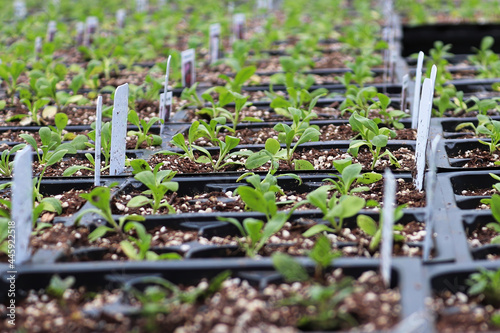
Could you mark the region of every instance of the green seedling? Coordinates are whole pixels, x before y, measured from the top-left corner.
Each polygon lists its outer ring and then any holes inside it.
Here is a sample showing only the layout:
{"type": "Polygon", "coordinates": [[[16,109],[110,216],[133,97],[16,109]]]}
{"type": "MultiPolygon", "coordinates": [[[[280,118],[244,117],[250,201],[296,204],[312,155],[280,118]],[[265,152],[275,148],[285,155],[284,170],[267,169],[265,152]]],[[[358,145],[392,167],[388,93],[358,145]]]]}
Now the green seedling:
{"type": "Polygon", "coordinates": [[[362,198],[350,195],[343,195],[339,198],[333,196],[328,200],[328,194],[330,186],[322,186],[306,195],[306,200],[300,203],[309,203],[320,209],[323,214],[323,219],[329,222],[333,227],[333,229],[324,224],[318,224],[308,229],[303,235],[306,237],[310,237],[324,231],[338,233],[342,230],[344,219],[356,215],[361,209],[365,207],[366,201],[362,198]]]}
{"type": "Polygon", "coordinates": [[[64,279],[63,279],[58,275],[57,274],[52,276],[49,284],[46,289],[47,294],[57,299],[62,300],[65,291],[73,286],[76,280],[74,276],[69,276],[64,279]]]}
{"type": "Polygon", "coordinates": [[[494,120],[488,116],[484,115],[477,115],[478,125],[476,126],[471,122],[467,122],[460,124],[456,127],[456,130],[460,130],[464,128],[471,127],[477,135],[483,135],[490,139],[490,141],[486,141],[479,139],[477,140],[482,144],[488,146],[490,154],[493,154],[500,146],[500,121],[494,120]]]}
{"type": "Polygon", "coordinates": [[[112,228],[102,224],[89,234],[89,242],[93,242],[99,238],[104,236],[109,232],[123,234],[123,227],[126,221],[136,221],[140,222],[145,220],[144,216],[137,215],[127,215],[119,218],[118,223],[115,220],[112,215],[111,204],[111,187],[96,187],[89,193],[84,193],[79,195],[96,208],[87,209],[79,213],[75,220],[75,224],[78,224],[82,217],[87,214],[92,213],[100,215],[112,228]]]}
{"type": "Polygon", "coordinates": [[[256,70],[256,66],[249,66],[245,67],[238,71],[234,78],[229,77],[223,74],[219,75],[219,77],[227,82],[226,87],[227,89],[236,93],[241,93],[242,88],[245,83],[255,74],[256,70]]]}
{"type": "Polygon", "coordinates": [[[352,164],[352,158],[348,157],[348,158],[336,161],[333,161],[333,165],[337,171],[341,173],[341,175],[329,175],[335,177],[339,180],[336,181],[330,178],[322,180],[324,181],[332,183],[331,190],[335,190],[341,195],[348,195],[350,194],[368,191],[370,187],[362,186],[353,187],[354,184],[362,184],[367,185],[372,184],[382,179],[382,175],[374,172],[361,174],[362,164],[352,164]]]}
{"type": "Polygon", "coordinates": [[[26,67],[25,61],[20,60],[16,60],[8,64],[0,64],[0,77],[3,79],[7,86],[7,94],[10,99],[11,97],[11,103],[14,104],[14,97],[16,92],[18,88],[18,82],[19,78],[24,71],[26,67]]]}
{"type": "MultiPolygon", "coordinates": [[[[500,233],[500,195],[495,193],[496,194],[493,194],[491,198],[486,201],[486,203],[489,203],[491,207],[491,211],[492,215],[495,220],[495,222],[488,223],[486,226],[491,229],[495,231],[496,233],[500,233]]],[[[489,242],[492,244],[500,244],[500,236],[496,236],[489,242]]],[[[494,184],[494,188],[498,190],[498,187],[500,187],[500,183],[494,184]]],[[[495,175],[497,179],[499,177],[495,175]]]]}
{"type": "Polygon", "coordinates": [[[11,161],[13,154],[22,149],[27,145],[24,144],[19,144],[10,149],[3,150],[0,157],[0,174],[4,177],[12,177],[13,173],[13,161],[11,161]]]}
{"type": "Polygon", "coordinates": [[[403,111],[399,110],[388,110],[391,103],[391,98],[384,94],[378,93],[377,94],[378,101],[375,104],[371,106],[371,109],[376,108],[380,108],[379,113],[383,118],[376,118],[375,121],[394,128],[399,130],[404,129],[404,125],[400,121],[402,118],[409,117],[409,115],[403,111]]]}
{"type": "Polygon", "coordinates": [[[157,117],[153,117],[147,122],[144,120],[139,118],[135,110],[130,110],[128,116],[128,120],[131,124],[135,125],[139,129],[126,132],[128,136],[137,136],[137,141],[135,149],[139,149],[144,141],[148,147],[161,145],[162,141],[161,136],[153,134],[148,134],[152,126],[159,121],[163,124],[163,120],[157,117]]]}
{"type": "Polygon", "coordinates": [[[237,227],[244,239],[239,241],[241,247],[245,252],[248,257],[255,257],[262,248],[265,245],[269,238],[281,230],[283,226],[287,221],[289,217],[289,213],[279,212],[271,216],[273,217],[264,224],[264,221],[252,218],[246,218],[241,222],[234,218],[228,218],[218,217],[218,220],[230,223],[237,227]]]}
{"type": "Polygon", "coordinates": [[[189,87],[184,88],[181,94],[181,99],[187,101],[189,101],[182,108],[186,108],[190,106],[196,106],[194,107],[199,108],[203,107],[203,102],[199,97],[197,93],[197,91],[198,83],[194,83],[191,87],[187,88],[189,87]]]}
{"type": "Polygon", "coordinates": [[[142,195],[133,197],[127,204],[128,207],[141,207],[147,205],[151,205],[153,209],[153,214],[156,214],[160,208],[164,207],[168,208],[169,213],[175,213],[175,209],[166,201],[162,203],[166,193],[169,191],[174,192],[178,190],[179,184],[170,180],[178,173],[170,170],[159,170],[163,163],[158,163],[152,171],[148,170],[142,171],[137,174],[133,177],[150,189],[141,193],[152,196],[152,199],[142,195]]]}
{"type": "Polygon", "coordinates": [[[500,270],[487,270],[483,268],[480,268],[480,272],[471,274],[468,278],[467,283],[469,287],[468,294],[474,296],[481,295],[482,301],[486,304],[491,305],[496,308],[500,308],[500,270]]]}
{"type": "Polygon", "coordinates": [[[157,253],[150,251],[152,238],[152,235],[148,234],[144,225],[138,222],[127,222],[124,226],[123,230],[126,234],[132,231],[136,232],[137,238],[129,235],[127,240],[120,241],[120,247],[127,257],[132,260],[146,260],[150,261],[165,260],[178,260],[182,258],[178,253],[166,253],[158,255],[157,253]]]}

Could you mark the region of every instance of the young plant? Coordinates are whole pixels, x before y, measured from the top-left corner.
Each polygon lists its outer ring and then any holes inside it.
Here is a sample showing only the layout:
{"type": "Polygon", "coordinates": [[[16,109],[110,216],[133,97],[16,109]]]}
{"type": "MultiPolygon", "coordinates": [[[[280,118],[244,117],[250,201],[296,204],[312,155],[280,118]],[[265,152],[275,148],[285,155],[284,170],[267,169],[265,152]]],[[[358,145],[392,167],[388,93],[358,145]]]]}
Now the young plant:
{"type": "Polygon", "coordinates": [[[344,219],[356,215],[361,209],[365,207],[366,202],[365,199],[351,195],[343,195],[338,198],[333,195],[328,200],[328,193],[331,186],[325,185],[327,186],[322,186],[311,192],[306,196],[306,200],[300,203],[309,203],[320,209],[323,214],[323,219],[331,223],[334,229],[331,228],[323,224],[317,224],[306,231],[303,235],[306,237],[310,237],[324,231],[336,233],[340,233],[342,229],[344,219]]]}
{"type": "Polygon", "coordinates": [[[400,121],[402,118],[409,117],[409,115],[403,111],[399,110],[388,110],[391,102],[391,98],[386,95],[381,93],[377,93],[378,100],[375,104],[371,106],[371,109],[375,108],[379,108],[379,113],[383,118],[375,118],[376,123],[381,123],[387,126],[389,126],[399,130],[404,129],[404,125],[400,121]]]}
{"type": "Polygon", "coordinates": [[[500,308],[500,270],[488,270],[481,267],[480,272],[471,274],[467,283],[469,285],[468,294],[472,296],[481,295],[482,301],[486,304],[491,305],[496,308],[500,308]]]}
{"type": "Polygon", "coordinates": [[[493,37],[489,36],[485,36],[482,40],[480,44],[480,48],[478,49],[474,47],[475,54],[467,57],[471,63],[479,68],[479,73],[478,78],[495,78],[499,77],[500,72],[498,71],[500,68],[500,56],[491,49],[495,41],[493,37]]]}
{"type": "MultiPolygon", "coordinates": [[[[495,222],[488,223],[486,226],[490,229],[494,230],[496,233],[500,233],[500,195],[496,193],[492,195],[491,199],[488,199],[488,203],[490,204],[491,210],[492,215],[495,220],[495,222]]],[[[493,244],[500,244],[500,234],[499,236],[495,236],[491,241],[490,243],[493,244]]],[[[498,187],[500,187],[500,183],[497,183],[495,188],[498,190],[498,187]]]]}
{"type": "Polygon", "coordinates": [[[363,140],[351,140],[349,147],[348,152],[357,158],[359,152],[359,148],[366,145],[373,157],[371,168],[373,170],[378,160],[384,156],[388,156],[392,165],[394,165],[399,168],[400,164],[391,152],[387,148],[382,154],[381,149],[387,146],[389,138],[393,138],[397,135],[395,132],[385,127],[379,128],[376,123],[372,120],[359,115],[357,112],[354,112],[349,119],[353,131],[358,132],[362,139],[363,140]]]}
{"type": "Polygon", "coordinates": [[[336,161],[333,161],[333,165],[336,170],[342,174],[340,175],[329,175],[335,177],[339,180],[336,181],[330,178],[324,179],[324,181],[332,183],[331,190],[335,190],[341,195],[347,195],[361,192],[368,191],[369,187],[365,186],[351,187],[356,183],[367,185],[372,184],[382,179],[382,175],[374,172],[361,174],[362,166],[361,164],[352,164],[352,158],[348,157],[348,158],[336,161]]]}
{"type": "Polygon", "coordinates": [[[159,209],[163,207],[167,207],[170,213],[174,213],[175,211],[173,207],[167,202],[162,202],[167,192],[170,191],[174,192],[178,190],[179,184],[170,180],[178,173],[170,170],[159,170],[163,163],[158,163],[152,171],[146,170],[138,173],[133,177],[150,189],[145,191],[144,190],[143,194],[152,196],[152,199],[142,195],[133,197],[127,204],[128,207],[141,207],[147,205],[151,205],[153,209],[153,214],[156,214],[159,209]]]}
{"type": "Polygon", "coordinates": [[[340,105],[341,115],[344,115],[345,112],[351,112],[349,113],[359,112],[359,114],[365,117],[368,117],[371,110],[374,106],[375,101],[374,100],[377,94],[377,89],[371,86],[369,87],[360,88],[356,86],[351,86],[346,90],[345,99],[340,105]]]}
{"type": "Polygon", "coordinates": [[[219,75],[219,77],[227,82],[226,87],[229,90],[240,94],[243,86],[256,72],[256,66],[249,66],[243,68],[237,72],[234,78],[229,77],[223,74],[219,75]]]}
{"type": "Polygon", "coordinates": [[[184,88],[181,94],[181,99],[189,102],[182,107],[186,108],[190,106],[196,106],[194,107],[199,108],[203,107],[204,102],[200,99],[197,93],[197,88],[198,84],[197,82],[192,85],[192,86],[188,88],[188,87],[184,88]]]}
{"type": "Polygon", "coordinates": [[[109,232],[123,234],[123,227],[126,221],[144,221],[145,217],[138,215],[126,215],[119,218],[118,223],[115,220],[112,215],[111,204],[111,188],[114,184],[109,187],[96,187],[89,193],[82,193],[80,196],[88,201],[94,208],[87,209],[79,213],[75,220],[75,224],[78,224],[82,217],[87,214],[92,213],[100,215],[113,228],[111,228],[106,225],[101,225],[91,232],[88,237],[90,242],[92,242],[105,235],[109,232]]]}
{"type": "Polygon", "coordinates": [[[6,120],[9,121],[16,121],[20,120],[20,125],[28,125],[31,123],[37,124],[39,126],[43,123],[43,118],[39,116],[38,112],[41,108],[45,106],[50,102],[50,98],[39,98],[31,94],[29,90],[21,88],[20,93],[20,102],[25,105],[29,109],[29,114],[18,114],[6,120]]]}
{"type": "MultiPolygon", "coordinates": [[[[284,160],[290,165],[292,165],[293,154],[298,146],[304,143],[312,141],[318,141],[320,133],[315,127],[309,127],[304,130],[301,128],[293,128],[288,125],[281,123],[279,123],[273,128],[280,133],[278,134],[279,141],[273,138],[267,138],[264,149],[260,151],[252,153],[248,156],[245,166],[248,169],[258,168],[268,162],[271,162],[270,170],[273,171],[277,170],[279,166],[279,160],[284,160]],[[281,143],[285,144],[285,148],[281,148],[280,142],[281,143]],[[292,148],[293,141],[298,138],[294,145],[292,148]]],[[[296,169],[314,169],[314,166],[310,162],[303,160],[293,160],[296,169]]]]}
{"type": "Polygon", "coordinates": [[[13,154],[22,149],[27,145],[24,144],[18,144],[11,149],[7,149],[3,151],[0,157],[0,174],[4,177],[12,177],[13,173],[13,161],[11,161],[13,154]]]}
{"type": "MultiPolygon", "coordinates": [[[[383,218],[381,213],[379,223],[378,223],[372,218],[366,215],[359,215],[357,218],[357,224],[360,229],[368,235],[372,237],[369,245],[369,249],[372,253],[379,247],[382,236],[383,222],[382,224],[383,218]]],[[[396,242],[400,242],[404,241],[404,237],[399,232],[403,230],[403,225],[394,225],[393,228],[395,232],[393,234],[394,239],[396,242]]],[[[394,221],[396,222],[403,217],[403,210],[407,205],[401,205],[396,208],[394,215],[394,221]]]]}
{"type": "Polygon", "coordinates": [[[239,240],[240,246],[245,252],[248,257],[255,257],[269,239],[272,236],[281,230],[283,226],[287,221],[289,217],[289,213],[279,212],[272,216],[265,224],[264,221],[252,218],[246,218],[241,222],[235,218],[230,218],[218,217],[218,220],[230,223],[237,227],[242,236],[244,237],[243,240],[239,240]]]}
{"type": "Polygon", "coordinates": [[[68,276],[67,278],[63,279],[58,275],[57,274],[52,276],[50,282],[48,287],[47,285],[46,291],[48,295],[63,301],[63,296],[65,291],[73,286],[76,280],[74,276],[68,276]]]}
{"type": "Polygon", "coordinates": [[[246,173],[240,177],[239,177],[237,181],[244,179],[253,186],[253,188],[249,186],[240,186],[235,190],[234,194],[239,195],[241,199],[245,204],[246,208],[255,211],[265,214],[268,220],[272,218],[278,211],[278,204],[288,204],[292,201],[276,202],[276,194],[278,193],[282,195],[284,194],[278,183],[278,177],[289,176],[293,178],[301,183],[301,178],[294,174],[286,174],[275,176],[269,172],[261,182],[259,174],[250,173],[246,173]]]}
{"type": "Polygon", "coordinates": [[[123,230],[125,233],[136,232],[137,238],[129,235],[127,240],[120,241],[120,247],[127,257],[132,260],[146,260],[150,261],[165,260],[177,260],[182,258],[178,253],[166,253],[158,255],[157,253],[150,251],[152,238],[152,235],[148,234],[144,225],[138,222],[127,222],[124,226],[123,230]]]}
{"type": "Polygon", "coordinates": [[[135,149],[139,149],[144,141],[148,147],[161,145],[162,141],[161,136],[153,134],[148,134],[152,126],[160,120],[163,124],[163,120],[157,117],[153,117],[147,122],[144,120],[139,118],[135,110],[130,110],[128,114],[128,120],[131,124],[135,125],[139,129],[126,132],[128,136],[137,136],[137,141],[135,149]]]}
{"type": "Polygon", "coordinates": [[[288,87],[287,85],[288,99],[280,95],[276,95],[273,91],[271,86],[271,92],[265,92],[271,100],[270,108],[273,108],[276,113],[285,117],[292,119],[293,115],[289,112],[291,108],[299,109],[307,107],[307,113],[312,113],[314,107],[319,99],[328,92],[323,88],[318,89],[312,92],[310,92],[306,89],[299,90],[294,87],[288,87]]]}
{"type": "Polygon", "coordinates": [[[479,139],[477,140],[482,144],[488,146],[490,154],[493,154],[496,150],[500,148],[500,121],[494,120],[488,116],[484,115],[477,115],[478,125],[476,126],[471,122],[467,122],[460,124],[456,127],[456,130],[460,130],[467,127],[471,127],[477,135],[483,135],[490,139],[490,141],[486,141],[479,139]]]}
{"type": "Polygon", "coordinates": [[[7,94],[10,99],[11,97],[11,103],[14,104],[14,97],[16,92],[18,88],[18,82],[19,78],[25,69],[26,65],[24,61],[20,60],[16,60],[8,64],[0,64],[0,76],[4,81],[7,86],[7,94]]]}

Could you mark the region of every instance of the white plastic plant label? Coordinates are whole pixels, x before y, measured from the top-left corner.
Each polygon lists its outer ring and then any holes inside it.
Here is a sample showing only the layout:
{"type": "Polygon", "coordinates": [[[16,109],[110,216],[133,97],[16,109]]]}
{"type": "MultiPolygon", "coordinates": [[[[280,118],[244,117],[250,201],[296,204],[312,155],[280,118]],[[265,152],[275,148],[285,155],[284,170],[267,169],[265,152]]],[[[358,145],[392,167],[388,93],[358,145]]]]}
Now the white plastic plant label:
{"type": "Polygon", "coordinates": [[[233,16],[233,23],[232,27],[233,35],[233,41],[237,40],[241,40],[245,39],[245,25],[246,21],[245,14],[238,13],[233,16]]]}
{"type": "Polygon", "coordinates": [[[25,18],[27,14],[27,10],[25,2],[22,0],[16,0],[13,5],[14,9],[14,15],[16,19],[20,20],[25,18]]]}
{"type": "Polygon", "coordinates": [[[128,84],[125,84],[118,87],[115,92],[114,101],[112,121],[111,141],[110,162],[110,175],[120,175],[125,169],[126,134],[127,127],[128,105],[128,84]]]}
{"type": "Polygon", "coordinates": [[[424,54],[421,50],[418,55],[416,72],[415,77],[415,85],[411,113],[412,111],[412,128],[415,129],[418,121],[419,103],[421,96],[421,89],[422,71],[424,56],[424,54]]]}
{"type": "Polygon", "coordinates": [[[190,87],[196,82],[195,63],[195,49],[189,49],[181,52],[181,61],[182,87],[190,87]]]}
{"type": "Polygon", "coordinates": [[[76,25],[76,29],[75,42],[77,46],[79,46],[83,45],[85,36],[85,23],[81,22],[77,22],[76,25]]]}
{"type": "Polygon", "coordinates": [[[172,110],[172,103],[173,95],[172,91],[168,91],[166,94],[165,99],[165,110],[164,123],[168,122],[170,118],[172,110]]]}
{"type": "Polygon", "coordinates": [[[47,30],[46,41],[49,42],[53,42],[57,31],[56,21],[49,21],[47,30]]]}
{"type": "Polygon", "coordinates": [[[426,225],[426,232],[424,240],[423,255],[423,260],[428,260],[430,256],[431,250],[433,246],[432,237],[433,239],[434,228],[433,213],[435,196],[437,177],[436,159],[438,147],[441,139],[441,135],[437,135],[431,142],[431,149],[429,163],[429,170],[426,175],[425,181],[426,185],[426,200],[427,204],[426,209],[426,219],[425,217],[426,225]]]}
{"type": "Polygon", "coordinates": [[[164,92],[166,92],[168,91],[169,73],[170,71],[171,55],[169,55],[167,61],[166,71],[165,75],[164,92]]]}
{"type": "Polygon", "coordinates": [[[15,265],[17,266],[28,260],[30,256],[29,245],[29,240],[32,232],[33,196],[32,163],[32,149],[30,145],[26,145],[24,149],[17,153],[14,159],[12,193],[12,198],[11,221],[14,225],[15,235],[15,265]]]}
{"type": "Polygon", "coordinates": [[[424,81],[420,103],[418,125],[415,154],[416,166],[416,171],[415,186],[420,192],[423,188],[423,183],[426,164],[426,151],[430,125],[433,94],[432,80],[427,77],[424,81]]]}
{"type": "MultiPolygon", "coordinates": [[[[166,93],[162,93],[160,94],[159,111],[159,117],[160,119],[164,119],[165,117],[165,97],[166,93]]],[[[160,120],[160,133],[164,132],[163,131],[164,123],[163,124],[160,120]]]]}
{"type": "Polygon", "coordinates": [[[42,38],[40,37],[36,37],[35,42],[35,57],[39,57],[38,56],[42,51],[42,38]]]}
{"type": "Polygon", "coordinates": [[[147,0],[136,0],[136,11],[140,13],[146,12],[148,11],[148,7],[149,5],[147,0]]]}
{"type": "Polygon", "coordinates": [[[211,64],[215,63],[219,58],[220,42],[221,26],[219,23],[215,23],[210,25],[209,30],[209,42],[210,62],[211,64]]]}
{"type": "Polygon", "coordinates": [[[98,23],[98,18],[93,16],[89,16],[91,17],[87,17],[86,21],[85,38],[84,42],[86,46],[88,46],[92,44],[94,40],[95,36],[97,32],[99,21],[98,23]]]}
{"type": "Polygon", "coordinates": [[[116,23],[118,28],[123,29],[125,24],[126,14],[126,10],[122,8],[122,9],[117,10],[116,15],[116,23]]]}
{"type": "Polygon", "coordinates": [[[396,200],[396,180],[390,169],[386,169],[384,173],[384,179],[383,220],[381,246],[380,254],[381,274],[384,282],[387,287],[389,287],[391,282],[391,273],[394,230],[393,231],[394,223],[394,216],[396,200]]]}
{"type": "Polygon", "coordinates": [[[102,118],[102,96],[98,96],[97,100],[96,113],[95,141],[95,156],[94,160],[95,164],[94,177],[94,186],[100,186],[101,164],[101,140],[102,118]]]}
{"type": "Polygon", "coordinates": [[[409,75],[407,74],[406,73],[403,77],[402,84],[401,103],[400,107],[401,111],[406,112],[407,102],[407,97],[409,82],[409,75]]]}

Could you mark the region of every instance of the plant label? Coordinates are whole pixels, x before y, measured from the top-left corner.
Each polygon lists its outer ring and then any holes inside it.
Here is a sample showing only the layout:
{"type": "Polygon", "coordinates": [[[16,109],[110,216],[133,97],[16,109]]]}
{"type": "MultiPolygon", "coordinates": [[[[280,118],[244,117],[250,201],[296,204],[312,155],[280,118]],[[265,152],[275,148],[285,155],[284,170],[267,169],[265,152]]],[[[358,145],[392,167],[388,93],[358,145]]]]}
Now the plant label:
{"type": "Polygon", "coordinates": [[[128,84],[125,84],[118,87],[115,92],[112,121],[112,125],[110,159],[110,175],[117,175],[122,173],[125,169],[126,134],[127,127],[128,105],[128,84]]]}
{"type": "Polygon", "coordinates": [[[91,45],[93,42],[96,33],[98,28],[98,18],[94,16],[87,17],[86,24],[84,43],[87,46],[91,45]]]}
{"type": "Polygon", "coordinates": [[[269,11],[273,9],[273,1],[271,0],[258,0],[257,3],[257,9],[265,9],[269,11]]]}
{"type": "MultiPolygon", "coordinates": [[[[159,118],[161,119],[165,119],[165,94],[167,93],[161,93],[160,95],[159,114],[159,118]]],[[[163,131],[164,126],[164,122],[161,122],[160,120],[160,133],[164,132],[163,131]]]]}
{"type": "Polygon", "coordinates": [[[415,81],[415,86],[414,90],[413,101],[411,110],[412,116],[412,128],[415,129],[417,125],[418,119],[419,106],[422,75],[422,71],[424,56],[424,54],[421,50],[418,55],[416,72],[415,81]]]}
{"type": "Polygon", "coordinates": [[[210,25],[209,32],[209,42],[210,62],[211,64],[215,63],[219,58],[220,42],[221,26],[219,23],[215,23],[210,25]]]}
{"type": "Polygon", "coordinates": [[[431,69],[431,73],[430,77],[432,81],[432,84],[433,90],[435,85],[437,73],[437,69],[436,65],[433,65],[431,69]]]}
{"type": "Polygon", "coordinates": [[[38,56],[42,51],[42,38],[40,37],[36,37],[35,42],[35,56],[38,57],[38,56]]]}
{"type": "Polygon", "coordinates": [[[234,12],[234,2],[232,1],[231,0],[228,4],[228,10],[229,14],[233,14],[234,12]]]}
{"type": "Polygon", "coordinates": [[[182,66],[181,69],[182,79],[182,83],[183,87],[190,87],[196,82],[195,71],[195,49],[189,49],[181,52],[181,62],[182,66]]]}
{"type": "Polygon", "coordinates": [[[11,218],[15,226],[15,266],[19,265],[28,260],[30,256],[29,245],[29,240],[31,235],[33,223],[32,221],[33,207],[33,191],[32,168],[32,149],[30,145],[26,145],[24,149],[17,153],[14,159],[13,174],[11,218]]]}
{"type": "Polygon", "coordinates": [[[420,192],[423,188],[423,183],[426,164],[426,155],[427,143],[429,135],[430,122],[433,97],[433,93],[432,80],[427,77],[424,81],[422,92],[422,97],[420,101],[418,124],[415,155],[416,165],[416,171],[415,186],[420,192]]]}
{"type": "Polygon", "coordinates": [[[163,119],[163,122],[160,122],[160,133],[163,133],[164,127],[165,124],[169,121],[171,113],[172,105],[172,95],[173,97],[172,91],[167,91],[169,92],[163,93],[160,96],[160,119],[163,119]]]}
{"type": "Polygon", "coordinates": [[[384,206],[383,210],[381,250],[380,256],[381,272],[382,277],[387,287],[389,287],[391,282],[391,265],[393,248],[394,220],[394,216],[396,201],[396,180],[390,169],[386,169],[384,173],[384,197],[383,202],[384,206]]]}
{"type": "Polygon", "coordinates": [[[424,240],[423,255],[423,259],[428,260],[433,246],[433,242],[432,242],[434,230],[433,216],[435,188],[437,180],[437,169],[435,159],[436,161],[437,151],[441,138],[438,134],[433,140],[431,144],[431,149],[429,163],[429,170],[427,173],[425,181],[426,181],[426,197],[427,205],[425,213],[426,215],[425,222],[426,220],[426,232],[424,240]]]}
{"type": "Polygon", "coordinates": [[[245,39],[245,25],[246,21],[245,14],[238,13],[240,14],[235,14],[233,17],[232,32],[233,30],[233,42],[237,40],[241,40],[245,39]]]}
{"type": "Polygon", "coordinates": [[[126,14],[126,10],[122,8],[122,9],[117,10],[116,15],[116,20],[118,28],[123,29],[125,24],[126,14]]]}
{"type": "Polygon", "coordinates": [[[169,74],[170,70],[171,56],[170,54],[167,60],[167,63],[165,77],[164,92],[167,92],[168,90],[169,74]]]}
{"type": "Polygon", "coordinates": [[[96,113],[95,137],[95,155],[94,162],[95,160],[94,181],[94,186],[100,186],[101,162],[101,140],[102,118],[102,96],[98,96],[97,100],[96,113]]]}
{"type": "Polygon", "coordinates": [[[82,22],[77,22],[76,25],[76,31],[75,42],[78,47],[84,43],[85,28],[85,24],[82,22]]]}
{"type": "Polygon", "coordinates": [[[27,10],[25,2],[21,0],[18,0],[13,3],[14,8],[14,15],[16,19],[20,20],[25,18],[27,14],[27,10]]]}
{"type": "Polygon", "coordinates": [[[49,42],[53,42],[57,31],[56,22],[54,21],[49,21],[47,31],[46,41],[49,42]]]}
{"type": "Polygon", "coordinates": [[[148,10],[148,1],[146,0],[136,0],[136,11],[140,13],[147,12],[148,10]]]}
{"type": "Polygon", "coordinates": [[[401,101],[401,105],[400,107],[401,111],[406,112],[407,100],[407,94],[409,82],[409,75],[407,74],[406,73],[403,77],[402,86],[401,101]]]}

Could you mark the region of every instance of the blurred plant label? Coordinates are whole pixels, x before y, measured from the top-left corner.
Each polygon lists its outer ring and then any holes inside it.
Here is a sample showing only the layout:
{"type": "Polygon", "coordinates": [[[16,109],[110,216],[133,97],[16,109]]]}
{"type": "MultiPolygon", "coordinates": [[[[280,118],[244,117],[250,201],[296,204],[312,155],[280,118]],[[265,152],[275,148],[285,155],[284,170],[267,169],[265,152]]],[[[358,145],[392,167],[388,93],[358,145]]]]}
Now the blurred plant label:
{"type": "Polygon", "coordinates": [[[436,186],[437,178],[437,174],[436,159],[438,147],[441,139],[441,135],[437,135],[431,143],[431,149],[429,163],[429,171],[427,172],[425,180],[426,184],[426,200],[427,204],[426,209],[426,232],[424,240],[423,257],[424,260],[430,259],[431,250],[433,246],[433,242],[432,242],[434,230],[433,212],[436,186]]]}
{"type": "Polygon", "coordinates": [[[76,31],[75,42],[77,46],[81,46],[84,42],[85,28],[85,24],[82,22],[77,22],[76,25],[76,31]]]}
{"type": "Polygon", "coordinates": [[[233,42],[237,40],[243,40],[245,36],[245,25],[246,21],[245,14],[238,13],[240,14],[234,14],[233,19],[232,29],[233,35],[233,42]]]}
{"type": "Polygon", "coordinates": [[[49,42],[53,42],[57,31],[56,21],[49,21],[47,31],[46,41],[49,42]]]}
{"type": "Polygon", "coordinates": [[[165,76],[164,91],[165,92],[169,91],[168,90],[169,74],[170,70],[171,56],[170,54],[167,60],[167,63],[165,76]]]}
{"type": "Polygon", "coordinates": [[[420,101],[418,124],[415,155],[416,165],[416,171],[415,186],[420,192],[423,188],[423,183],[426,164],[426,153],[429,134],[430,122],[433,97],[433,93],[432,80],[427,77],[424,81],[422,92],[422,97],[420,101]]]}
{"type": "Polygon", "coordinates": [[[117,175],[122,173],[125,169],[126,134],[127,127],[128,105],[128,83],[117,87],[115,93],[113,109],[111,139],[110,162],[110,175],[117,175]]]}
{"type": "Polygon", "coordinates": [[[94,16],[87,17],[86,24],[84,43],[87,47],[93,43],[98,27],[98,18],[94,16]]]}
{"type": "Polygon", "coordinates": [[[411,110],[412,114],[412,128],[415,129],[417,125],[418,119],[419,108],[419,104],[421,96],[421,89],[422,71],[424,56],[424,54],[421,50],[418,55],[416,72],[415,77],[415,85],[414,90],[413,101],[411,110]]]}
{"type": "Polygon", "coordinates": [[[235,8],[233,0],[232,2],[231,0],[228,4],[228,11],[230,14],[234,13],[234,8],[235,8]]]}
{"type": "Polygon", "coordinates": [[[261,9],[272,10],[273,8],[273,0],[258,0],[257,3],[257,9],[261,9]]]}
{"type": "Polygon", "coordinates": [[[25,18],[27,14],[27,10],[25,2],[21,0],[16,0],[18,1],[14,1],[13,8],[14,6],[14,15],[16,19],[23,19],[25,18]]]}
{"type": "Polygon", "coordinates": [[[210,25],[209,32],[209,42],[210,62],[211,64],[215,63],[219,58],[220,42],[221,27],[220,23],[215,23],[210,25]]]}
{"type": "Polygon", "coordinates": [[[136,11],[140,13],[147,12],[148,10],[148,1],[146,0],[136,0],[136,11]]]}
{"type": "Polygon", "coordinates": [[[384,173],[384,193],[383,206],[382,235],[380,259],[382,277],[386,286],[389,287],[391,282],[391,277],[392,255],[393,250],[394,216],[396,200],[396,180],[390,169],[386,169],[384,173]]]}
{"type": "Polygon", "coordinates": [[[37,58],[42,51],[42,38],[40,37],[36,37],[35,42],[35,54],[37,58]]]}
{"type": "Polygon", "coordinates": [[[195,63],[195,49],[189,49],[181,52],[181,61],[182,87],[190,87],[196,82],[195,63]]]}
{"type": "Polygon", "coordinates": [[[14,159],[13,173],[11,218],[15,226],[15,265],[19,265],[28,260],[30,256],[29,245],[29,240],[32,232],[33,220],[32,222],[33,206],[33,191],[32,168],[32,149],[30,145],[26,145],[24,149],[17,153],[14,159]]]}
{"type": "Polygon", "coordinates": [[[121,29],[123,29],[125,24],[126,14],[126,10],[122,8],[122,9],[117,10],[116,14],[116,18],[117,26],[121,29]]]}
{"type": "Polygon", "coordinates": [[[407,94],[409,83],[409,75],[407,74],[406,73],[403,77],[402,84],[401,103],[400,107],[401,111],[406,112],[407,100],[407,94]]]}
{"type": "Polygon", "coordinates": [[[100,186],[101,162],[101,140],[102,118],[102,96],[98,96],[96,110],[96,114],[95,137],[95,157],[94,184],[96,186],[100,186]]]}
{"type": "Polygon", "coordinates": [[[160,119],[163,119],[163,122],[160,122],[160,133],[163,133],[164,128],[165,124],[169,121],[171,113],[172,105],[172,95],[173,97],[172,91],[167,91],[169,92],[163,93],[160,96],[160,105],[164,107],[160,107],[160,119]]]}

